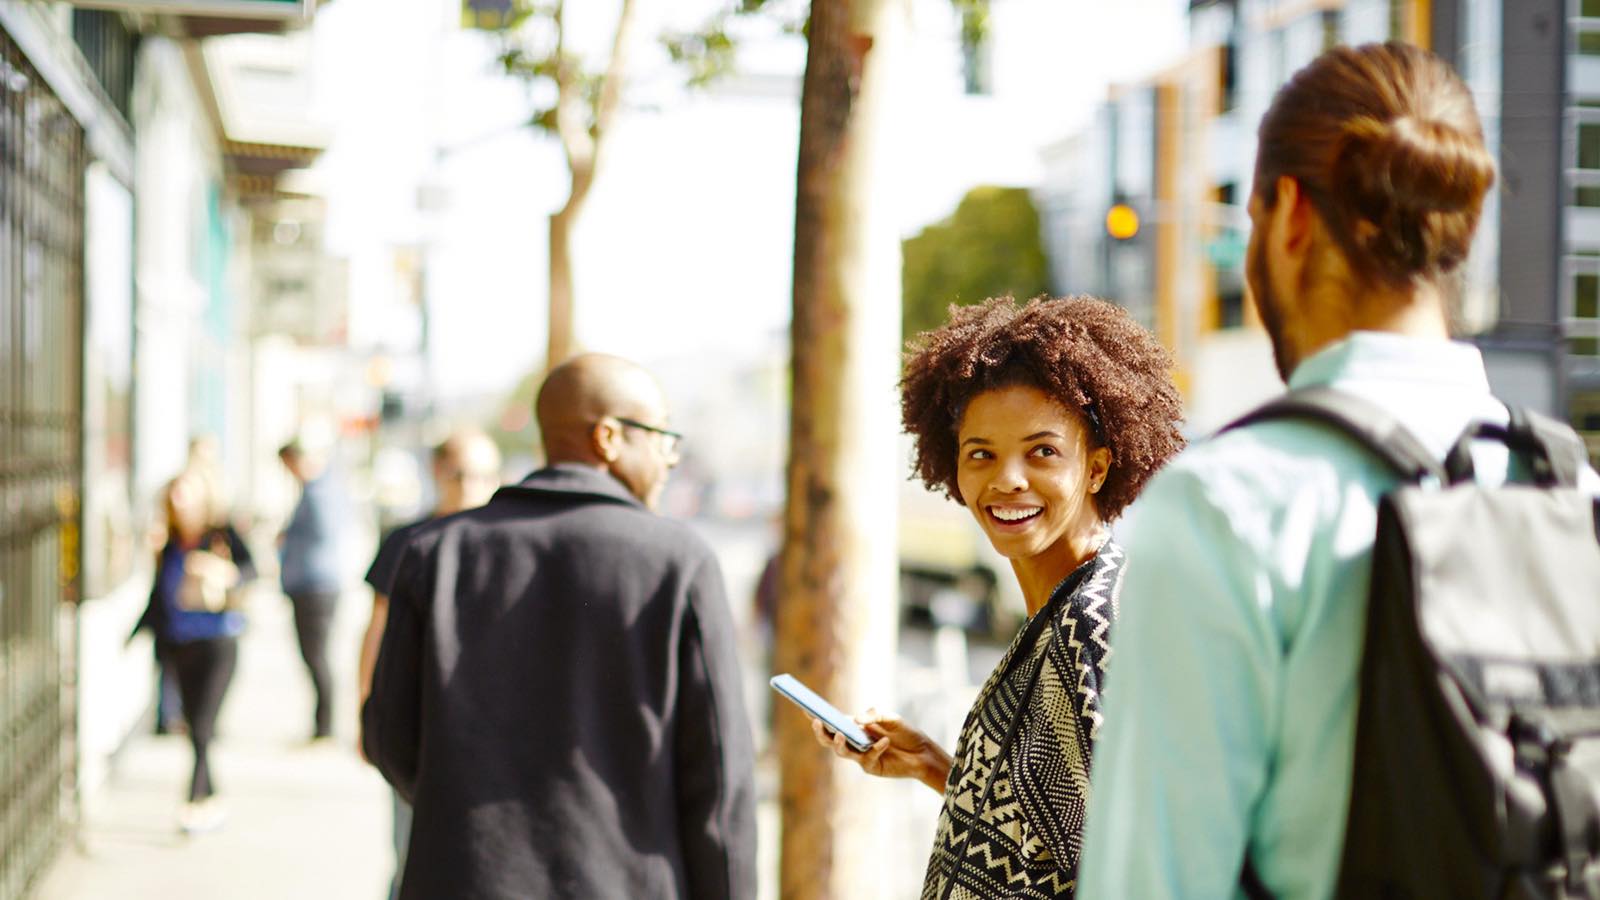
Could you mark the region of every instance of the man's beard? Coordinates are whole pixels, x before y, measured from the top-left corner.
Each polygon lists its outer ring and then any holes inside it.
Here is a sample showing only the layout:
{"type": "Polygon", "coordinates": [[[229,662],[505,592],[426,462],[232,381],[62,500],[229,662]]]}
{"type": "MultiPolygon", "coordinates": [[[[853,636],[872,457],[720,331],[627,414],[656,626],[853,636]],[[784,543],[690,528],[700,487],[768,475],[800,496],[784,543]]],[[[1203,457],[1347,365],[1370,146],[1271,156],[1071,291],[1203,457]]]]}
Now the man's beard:
{"type": "Polygon", "coordinates": [[[1256,238],[1252,237],[1251,245],[1247,251],[1247,280],[1254,303],[1273,347],[1274,361],[1280,377],[1286,385],[1297,361],[1291,358],[1283,317],[1282,307],[1273,290],[1266,260],[1266,254],[1255,244],[1256,238]]]}

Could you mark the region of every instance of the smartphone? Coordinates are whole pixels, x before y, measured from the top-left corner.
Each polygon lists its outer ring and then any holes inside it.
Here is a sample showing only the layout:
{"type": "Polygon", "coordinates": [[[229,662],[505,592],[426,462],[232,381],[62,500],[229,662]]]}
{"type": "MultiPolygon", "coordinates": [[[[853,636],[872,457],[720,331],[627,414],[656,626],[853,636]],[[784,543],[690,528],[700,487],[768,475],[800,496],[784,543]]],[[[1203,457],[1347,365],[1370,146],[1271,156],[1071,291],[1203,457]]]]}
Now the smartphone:
{"type": "Polygon", "coordinates": [[[861,726],[791,675],[785,673],[773,677],[769,683],[778,692],[797,705],[809,715],[819,720],[832,732],[843,735],[847,743],[859,753],[870,749],[874,742],[861,726]]]}

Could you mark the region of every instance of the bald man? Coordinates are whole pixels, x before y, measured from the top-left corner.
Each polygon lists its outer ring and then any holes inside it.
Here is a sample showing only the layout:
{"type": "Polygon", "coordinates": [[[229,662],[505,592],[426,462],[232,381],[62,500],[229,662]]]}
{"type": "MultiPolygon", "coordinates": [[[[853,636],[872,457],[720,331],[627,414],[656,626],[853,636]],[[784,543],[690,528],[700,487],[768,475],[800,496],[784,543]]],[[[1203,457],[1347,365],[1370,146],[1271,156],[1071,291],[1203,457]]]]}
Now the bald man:
{"type": "MultiPolygon", "coordinates": [[[[359,702],[364,703],[370,689],[373,668],[387,621],[389,602],[401,556],[412,534],[431,520],[485,504],[499,485],[501,460],[498,448],[487,434],[477,428],[463,428],[453,432],[433,450],[431,467],[436,501],[430,516],[393,530],[382,542],[365,578],[373,591],[373,608],[360,650],[358,673],[359,702]]],[[[396,867],[389,894],[391,900],[399,897],[400,873],[403,869],[409,844],[411,813],[409,805],[397,791],[393,799],[392,836],[396,867]]]]}
{"type": "Polygon", "coordinates": [[[413,829],[400,892],[401,898],[752,898],[756,892],[752,745],[722,578],[710,548],[686,527],[652,512],[676,458],[679,435],[668,427],[667,403],[655,379],[631,361],[587,354],[553,369],[539,392],[536,412],[550,465],[498,491],[486,506],[425,525],[410,537],[394,583],[389,616],[363,717],[365,754],[414,806],[413,829]]]}

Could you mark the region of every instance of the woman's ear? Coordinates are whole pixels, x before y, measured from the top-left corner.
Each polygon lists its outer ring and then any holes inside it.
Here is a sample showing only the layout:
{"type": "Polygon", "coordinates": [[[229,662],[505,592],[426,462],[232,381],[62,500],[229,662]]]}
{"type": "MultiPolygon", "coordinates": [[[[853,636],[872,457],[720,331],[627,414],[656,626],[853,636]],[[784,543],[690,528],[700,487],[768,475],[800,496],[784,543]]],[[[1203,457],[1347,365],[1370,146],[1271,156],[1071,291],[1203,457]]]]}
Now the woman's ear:
{"type": "Polygon", "coordinates": [[[1108,476],[1112,461],[1110,449],[1101,445],[1090,450],[1087,456],[1087,470],[1088,490],[1091,495],[1099,492],[1108,476]]]}

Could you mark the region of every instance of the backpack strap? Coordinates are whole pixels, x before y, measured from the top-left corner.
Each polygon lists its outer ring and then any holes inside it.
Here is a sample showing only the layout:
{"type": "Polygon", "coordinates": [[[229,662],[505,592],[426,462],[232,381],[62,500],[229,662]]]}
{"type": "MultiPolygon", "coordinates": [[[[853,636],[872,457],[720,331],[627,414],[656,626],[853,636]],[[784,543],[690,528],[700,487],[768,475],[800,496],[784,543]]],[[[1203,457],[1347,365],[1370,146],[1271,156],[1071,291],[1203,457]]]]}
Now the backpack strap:
{"type": "Polygon", "coordinates": [[[1365,399],[1333,388],[1319,386],[1292,391],[1248,413],[1221,429],[1220,433],[1262,422],[1281,420],[1311,420],[1330,426],[1352,438],[1384,462],[1407,482],[1418,483],[1430,479],[1444,481],[1444,469],[1423,444],[1390,413],[1365,399]]]}
{"type": "Polygon", "coordinates": [[[1536,483],[1545,487],[1575,487],[1588,459],[1587,450],[1582,440],[1569,425],[1539,413],[1508,404],[1509,422],[1505,425],[1480,421],[1469,424],[1446,457],[1445,470],[1451,484],[1472,480],[1475,474],[1471,451],[1472,443],[1486,439],[1501,442],[1513,453],[1525,458],[1536,483]]]}

